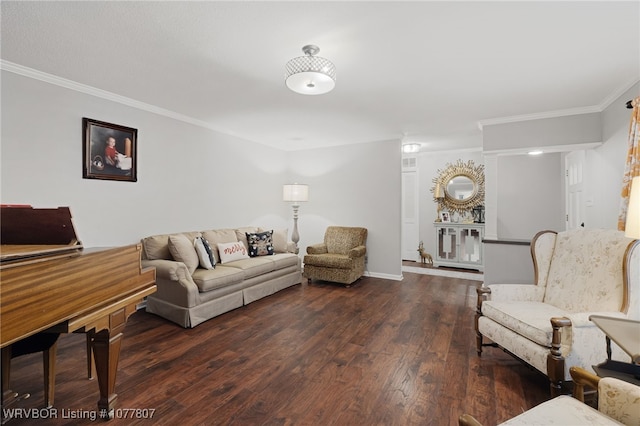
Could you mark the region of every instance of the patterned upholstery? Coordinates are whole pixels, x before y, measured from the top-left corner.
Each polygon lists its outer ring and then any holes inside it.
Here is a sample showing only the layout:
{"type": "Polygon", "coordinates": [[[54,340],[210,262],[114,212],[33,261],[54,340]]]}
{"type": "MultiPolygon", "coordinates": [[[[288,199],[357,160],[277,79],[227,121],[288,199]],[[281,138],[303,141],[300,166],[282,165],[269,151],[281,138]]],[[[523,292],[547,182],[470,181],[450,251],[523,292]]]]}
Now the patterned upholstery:
{"type": "Polygon", "coordinates": [[[303,275],[310,281],[314,279],[329,281],[350,285],[364,274],[366,249],[367,228],[329,226],[326,230],[323,243],[317,244],[307,247],[307,253],[304,257],[304,270],[303,275]]]}
{"type": "MultiPolygon", "coordinates": [[[[560,396],[545,402],[519,415],[500,424],[500,426],[517,425],[557,425],[561,426],[574,425],[615,425],[640,426],[640,386],[635,385],[615,378],[600,378],[581,368],[571,367],[570,373],[576,385],[574,389],[573,398],[565,395],[560,396]],[[585,385],[598,391],[597,411],[584,403],[584,389],[585,385]]],[[[476,419],[466,413],[459,417],[459,426],[483,426],[476,419]]]]}
{"type": "MultiPolygon", "coordinates": [[[[605,335],[588,318],[593,314],[640,319],[640,242],[627,238],[619,230],[581,229],[557,233],[545,230],[534,237],[531,248],[536,276],[536,285],[496,284],[478,289],[478,303],[476,315],[477,351],[481,355],[484,336],[550,377],[552,396],[560,393],[562,381],[571,380],[569,369],[572,365],[588,368],[607,359],[605,335]]],[[[629,358],[617,345],[613,345],[613,359],[629,362],[629,358]]]]}

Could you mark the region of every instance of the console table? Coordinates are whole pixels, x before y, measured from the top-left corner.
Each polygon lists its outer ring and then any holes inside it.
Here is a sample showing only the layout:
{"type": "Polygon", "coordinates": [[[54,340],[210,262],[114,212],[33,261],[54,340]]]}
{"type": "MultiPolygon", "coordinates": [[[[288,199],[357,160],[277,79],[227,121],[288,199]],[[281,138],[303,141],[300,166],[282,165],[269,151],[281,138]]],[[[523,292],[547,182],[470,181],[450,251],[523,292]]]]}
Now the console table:
{"type": "Polygon", "coordinates": [[[483,272],[484,267],[483,250],[484,224],[480,223],[462,223],[434,222],[437,243],[436,250],[436,255],[434,258],[434,266],[445,266],[469,269],[475,269],[483,272]]]}

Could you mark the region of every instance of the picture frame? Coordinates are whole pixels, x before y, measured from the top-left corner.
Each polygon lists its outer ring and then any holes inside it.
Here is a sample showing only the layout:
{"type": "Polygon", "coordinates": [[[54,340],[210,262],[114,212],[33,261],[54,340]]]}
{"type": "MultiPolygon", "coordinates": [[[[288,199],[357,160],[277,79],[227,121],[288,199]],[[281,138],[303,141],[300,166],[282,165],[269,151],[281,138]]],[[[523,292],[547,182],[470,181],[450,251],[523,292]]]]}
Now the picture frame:
{"type": "Polygon", "coordinates": [[[442,211],[441,210],[440,215],[441,222],[451,222],[451,220],[450,213],[447,211],[442,211]]]}
{"type": "Polygon", "coordinates": [[[96,120],[84,117],[82,121],[83,131],[83,179],[96,179],[137,182],[137,129],[96,120]]]}

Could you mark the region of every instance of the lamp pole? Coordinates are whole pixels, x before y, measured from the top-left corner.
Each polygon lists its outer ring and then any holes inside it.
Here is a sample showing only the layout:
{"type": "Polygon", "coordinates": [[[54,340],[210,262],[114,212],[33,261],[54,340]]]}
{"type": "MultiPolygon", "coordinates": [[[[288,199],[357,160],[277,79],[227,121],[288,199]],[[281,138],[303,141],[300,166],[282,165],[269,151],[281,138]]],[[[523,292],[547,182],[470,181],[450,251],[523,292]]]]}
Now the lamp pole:
{"type": "Polygon", "coordinates": [[[299,204],[295,203],[292,205],[293,211],[293,216],[294,224],[291,239],[293,240],[291,241],[295,243],[295,253],[298,254],[299,252],[298,243],[300,239],[300,238],[297,225],[298,219],[298,214],[299,204]]]}

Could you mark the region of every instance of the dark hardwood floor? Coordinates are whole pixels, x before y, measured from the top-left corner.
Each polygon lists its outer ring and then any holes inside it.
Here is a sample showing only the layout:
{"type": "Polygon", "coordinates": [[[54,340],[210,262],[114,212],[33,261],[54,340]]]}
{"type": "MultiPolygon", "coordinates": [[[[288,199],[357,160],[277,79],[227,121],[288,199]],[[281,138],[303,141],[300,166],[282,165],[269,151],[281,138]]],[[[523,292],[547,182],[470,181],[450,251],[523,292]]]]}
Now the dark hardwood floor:
{"type": "MultiPolygon", "coordinates": [[[[476,355],[473,317],[478,281],[405,273],[403,282],[364,278],[350,288],[327,283],[300,284],[186,330],[142,310],[131,316],[125,332],[117,380],[119,408],[140,410],[119,412],[130,417],[111,420],[110,425],[133,424],[188,425],[201,424],[270,425],[456,425],[459,414],[470,413],[486,425],[496,425],[549,398],[546,378],[496,348],[486,348],[481,359],[476,355]],[[153,419],[130,418],[150,415],[153,410],[153,419]]],[[[74,334],[61,336],[58,351],[55,403],[58,420],[11,419],[9,425],[36,424],[94,425],[92,419],[60,418],[95,410],[98,393],[96,381],[86,379],[84,335],[74,334]]],[[[29,355],[12,360],[12,389],[33,394],[30,398],[19,402],[17,407],[43,407],[41,356],[29,355]]]]}

